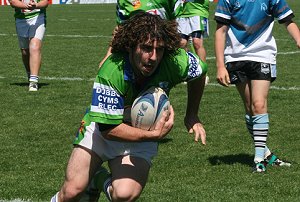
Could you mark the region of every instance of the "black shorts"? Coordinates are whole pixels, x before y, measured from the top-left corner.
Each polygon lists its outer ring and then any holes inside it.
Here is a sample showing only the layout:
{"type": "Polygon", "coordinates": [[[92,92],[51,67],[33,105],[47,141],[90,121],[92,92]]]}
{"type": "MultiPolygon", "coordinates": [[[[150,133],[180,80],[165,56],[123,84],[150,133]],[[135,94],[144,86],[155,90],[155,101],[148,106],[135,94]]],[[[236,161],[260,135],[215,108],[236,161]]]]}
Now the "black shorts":
{"type": "Polygon", "coordinates": [[[189,35],[181,34],[181,38],[186,39],[184,40],[188,40],[191,35],[192,38],[196,38],[203,39],[204,35],[204,31],[195,31],[191,33],[189,37],[189,35]]]}
{"type": "Polygon", "coordinates": [[[230,62],[226,64],[226,68],[229,74],[231,84],[243,83],[247,81],[248,80],[267,80],[273,82],[276,78],[276,65],[265,63],[250,61],[238,61],[236,62],[230,62]]]}

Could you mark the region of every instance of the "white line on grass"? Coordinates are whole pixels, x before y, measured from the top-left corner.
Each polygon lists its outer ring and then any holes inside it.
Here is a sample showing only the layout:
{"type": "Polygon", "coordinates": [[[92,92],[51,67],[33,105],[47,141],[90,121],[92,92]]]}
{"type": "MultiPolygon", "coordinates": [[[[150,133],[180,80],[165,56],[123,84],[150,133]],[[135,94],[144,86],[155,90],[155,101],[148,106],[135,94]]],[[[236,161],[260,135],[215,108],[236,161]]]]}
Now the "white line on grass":
{"type": "MultiPolygon", "coordinates": [[[[111,38],[111,36],[97,35],[77,35],[79,34],[73,35],[60,35],[54,34],[56,35],[52,34],[46,34],[46,37],[55,37],[70,38],[111,38]]],[[[18,36],[15,34],[6,34],[0,33],[0,36],[18,36]]]]}
{"type": "MultiPolygon", "coordinates": [[[[49,37],[57,37],[74,38],[109,38],[113,37],[111,35],[107,36],[103,35],[77,35],[79,34],[74,35],[70,34],[71,35],[67,35],[51,34],[47,34],[44,36],[49,37]]],[[[16,34],[14,33],[12,34],[0,33],[0,36],[16,36],[16,34]]],[[[290,39],[282,38],[278,39],[275,40],[287,41],[290,41],[290,39]]],[[[291,52],[292,54],[295,53],[300,53],[300,51],[294,51],[296,52],[291,52]]],[[[285,53],[288,54],[289,54],[289,52],[285,53]]],[[[278,54],[280,54],[279,52],[278,54]]]]}
{"type": "MultiPolygon", "coordinates": [[[[288,87],[272,86],[269,88],[276,90],[291,91],[299,91],[300,89],[300,87],[296,86],[288,87]]],[[[220,85],[221,84],[215,83],[210,83],[206,84],[209,86],[213,86],[224,87],[220,85]]],[[[235,87],[234,85],[230,85],[229,87],[235,87]]]]}
{"type": "Polygon", "coordinates": [[[97,35],[54,35],[48,34],[50,35],[46,35],[46,37],[57,37],[72,38],[111,38],[111,36],[97,35]]]}
{"type": "MultiPolygon", "coordinates": [[[[50,77],[44,76],[46,77],[40,76],[42,77],[38,77],[42,80],[48,80],[65,81],[94,81],[94,78],[90,78],[88,79],[77,77],[50,77]]],[[[300,87],[296,86],[289,87],[277,86],[271,86],[271,89],[277,90],[290,91],[299,91],[300,89],[300,87]]],[[[213,83],[211,82],[206,85],[211,86],[223,87],[219,84],[217,83],[213,83]]],[[[27,77],[19,76],[13,76],[14,78],[23,79],[27,79],[27,77]]],[[[5,79],[6,77],[0,75],[0,79],[5,79]]],[[[233,87],[233,85],[230,86],[233,87]]]]}
{"type": "MultiPolygon", "coordinates": [[[[300,52],[300,51],[292,51],[288,52],[279,52],[276,54],[281,55],[288,55],[299,54],[300,52]]],[[[210,60],[216,59],[214,56],[212,57],[208,57],[205,59],[210,60]]]]}
{"type": "Polygon", "coordinates": [[[30,202],[30,200],[17,199],[9,200],[4,200],[0,199],[0,202],[30,202]]]}

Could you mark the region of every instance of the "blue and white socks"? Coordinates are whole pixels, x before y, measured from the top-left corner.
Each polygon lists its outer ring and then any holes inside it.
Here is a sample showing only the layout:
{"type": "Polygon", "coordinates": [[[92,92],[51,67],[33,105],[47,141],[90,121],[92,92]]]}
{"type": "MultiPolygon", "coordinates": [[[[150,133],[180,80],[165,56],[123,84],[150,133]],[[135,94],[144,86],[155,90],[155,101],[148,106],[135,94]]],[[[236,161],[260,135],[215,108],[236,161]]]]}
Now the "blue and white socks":
{"type": "Polygon", "coordinates": [[[269,117],[267,113],[265,114],[260,114],[253,116],[252,117],[247,114],[245,116],[246,126],[254,141],[255,149],[255,155],[254,162],[260,162],[264,160],[267,156],[271,154],[271,152],[267,146],[266,143],[269,130],[269,117]]]}

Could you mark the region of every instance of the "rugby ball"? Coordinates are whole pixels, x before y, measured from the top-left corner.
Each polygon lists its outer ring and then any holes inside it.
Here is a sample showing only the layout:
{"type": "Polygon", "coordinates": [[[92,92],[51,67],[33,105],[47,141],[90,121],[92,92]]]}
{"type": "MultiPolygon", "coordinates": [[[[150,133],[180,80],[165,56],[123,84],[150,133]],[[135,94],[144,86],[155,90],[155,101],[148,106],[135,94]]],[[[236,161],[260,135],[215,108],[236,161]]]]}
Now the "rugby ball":
{"type": "Polygon", "coordinates": [[[151,130],[152,128],[161,117],[164,111],[168,111],[170,104],[168,97],[164,90],[158,87],[152,87],[147,90],[138,96],[133,103],[131,109],[131,120],[132,126],[138,128],[146,130],[151,130]]]}

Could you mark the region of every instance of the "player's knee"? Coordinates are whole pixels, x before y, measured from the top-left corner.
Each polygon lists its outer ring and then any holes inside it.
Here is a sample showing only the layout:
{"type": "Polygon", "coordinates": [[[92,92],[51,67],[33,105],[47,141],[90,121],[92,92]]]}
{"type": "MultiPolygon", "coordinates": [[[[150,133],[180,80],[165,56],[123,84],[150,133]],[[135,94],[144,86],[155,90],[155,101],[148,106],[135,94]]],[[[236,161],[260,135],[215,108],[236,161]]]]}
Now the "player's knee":
{"type": "Polygon", "coordinates": [[[81,188],[77,186],[67,185],[68,186],[64,186],[63,188],[60,192],[60,197],[61,201],[71,201],[77,199],[79,199],[80,195],[83,191],[84,189],[81,188]]]}
{"type": "Polygon", "coordinates": [[[120,189],[120,186],[119,189],[113,189],[112,197],[113,201],[133,201],[137,200],[140,194],[140,191],[137,190],[130,187],[124,186],[124,187],[120,189]]]}
{"type": "Polygon", "coordinates": [[[29,47],[31,53],[32,52],[39,52],[41,49],[41,42],[38,40],[31,40],[29,47]]]}
{"type": "Polygon", "coordinates": [[[195,49],[199,50],[200,49],[204,49],[203,45],[200,44],[202,43],[195,43],[193,44],[195,49]]]}
{"type": "Polygon", "coordinates": [[[180,46],[181,48],[185,48],[187,45],[187,41],[185,40],[181,40],[180,42],[180,46]]]}
{"type": "Polygon", "coordinates": [[[261,114],[266,112],[266,105],[264,101],[257,101],[255,102],[254,102],[252,106],[252,110],[254,114],[261,114]]]}

